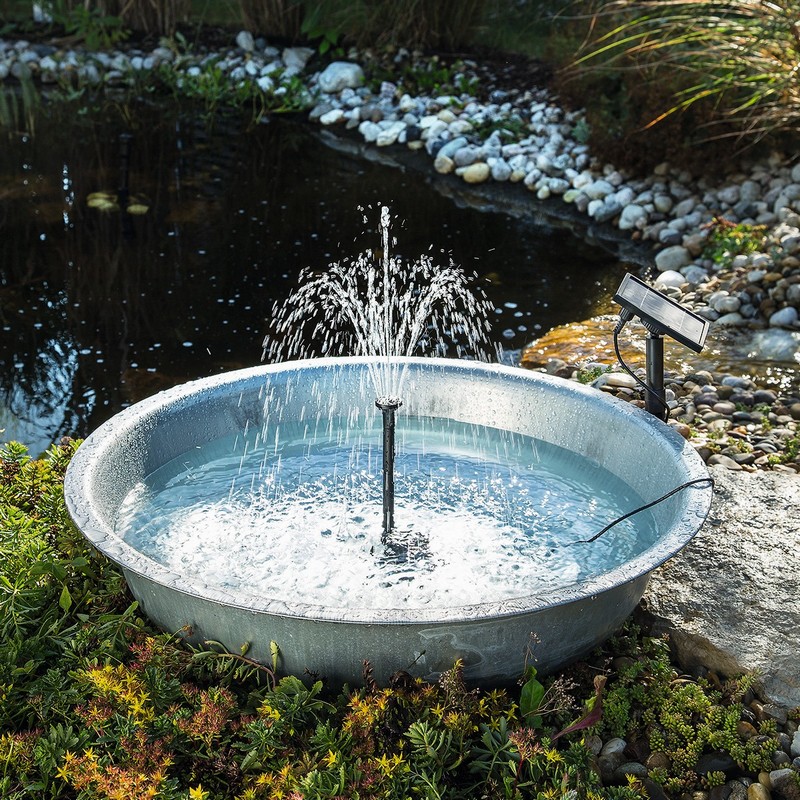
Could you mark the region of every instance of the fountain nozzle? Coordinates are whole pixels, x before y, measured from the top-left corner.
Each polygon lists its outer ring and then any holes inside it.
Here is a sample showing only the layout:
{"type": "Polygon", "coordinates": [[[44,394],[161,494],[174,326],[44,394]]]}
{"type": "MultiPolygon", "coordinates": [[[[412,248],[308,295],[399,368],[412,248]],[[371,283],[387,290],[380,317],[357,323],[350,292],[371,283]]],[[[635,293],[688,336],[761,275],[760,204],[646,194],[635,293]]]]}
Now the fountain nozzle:
{"type": "Polygon", "coordinates": [[[375,404],[377,408],[381,410],[383,418],[383,530],[381,540],[385,545],[394,527],[394,467],[395,445],[395,418],[396,412],[402,405],[402,401],[397,397],[384,396],[376,399],[375,404]]]}

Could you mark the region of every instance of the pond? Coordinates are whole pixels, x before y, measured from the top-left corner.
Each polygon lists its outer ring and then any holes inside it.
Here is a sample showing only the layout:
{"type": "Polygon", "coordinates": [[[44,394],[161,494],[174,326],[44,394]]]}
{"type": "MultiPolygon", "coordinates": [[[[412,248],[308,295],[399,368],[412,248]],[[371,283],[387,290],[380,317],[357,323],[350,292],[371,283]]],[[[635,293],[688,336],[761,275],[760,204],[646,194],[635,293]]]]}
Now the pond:
{"type": "Polygon", "coordinates": [[[142,103],[133,108],[108,101],[105,107],[90,112],[67,105],[48,108],[37,120],[34,135],[3,132],[0,163],[0,421],[2,440],[19,439],[36,454],[63,435],[84,436],[123,407],[176,383],[260,363],[263,338],[274,302],[290,295],[304,266],[319,269],[377,246],[377,207],[387,204],[394,218],[395,253],[410,258],[429,252],[444,266],[451,260],[476,276],[493,303],[492,338],[511,362],[527,342],[555,326],[591,316],[617,286],[626,266],[614,251],[584,237],[569,224],[544,221],[540,213],[521,216],[480,210],[460,201],[453,177],[436,190],[429,169],[397,168],[328,146],[308,123],[280,117],[256,126],[241,118],[217,118],[212,126],[204,116],[142,103]],[[99,192],[115,193],[127,183],[132,199],[148,210],[136,216],[88,202],[99,192]]]}

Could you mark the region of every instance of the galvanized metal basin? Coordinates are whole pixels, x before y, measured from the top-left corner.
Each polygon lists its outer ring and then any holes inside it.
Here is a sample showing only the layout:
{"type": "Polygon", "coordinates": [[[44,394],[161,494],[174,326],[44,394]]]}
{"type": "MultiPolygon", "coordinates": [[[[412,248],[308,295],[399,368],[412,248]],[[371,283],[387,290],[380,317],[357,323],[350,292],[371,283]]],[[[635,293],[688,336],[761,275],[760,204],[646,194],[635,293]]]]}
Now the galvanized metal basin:
{"type": "MultiPolygon", "coordinates": [[[[507,683],[519,678],[532,646],[538,670],[548,672],[582,656],[613,633],[634,609],[645,589],[650,573],[689,542],[705,520],[711,500],[710,484],[683,490],[651,509],[660,535],[655,544],[632,560],[590,579],[543,592],[533,587],[527,596],[456,607],[405,609],[341,609],[310,604],[276,591],[270,597],[205,585],[196,575],[175,573],[138,551],[114,532],[120,504],[134,486],[167,462],[197,447],[260,424],[266,396],[281,396],[285,415],[347,413],[355,403],[373,407],[369,371],[376,359],[350,358],[294,362],[249,369],[184,384],[128,408],[95,431],[81,446],[69,466],[65,482],[66,503],[73,521],[94,546],[122,568],[131,590],[146,614],[162,629],[184,632],[191,641],[218,640],[235,652],[247,641],[250,656],[269,663],[271,640],[279,644],[281,671],[301,676],[306,669],[335,681],[361,682],[363,659],[371,661],[377,681],[385,682],[399,668],[432,680],[461,658],[468,680],[484,683],[507,683]]],[[[684,439],[647,413],[583,385],[520,369],[455,360],[405,358],[404,408],[406,413],[484,425],[531,436],[567,449],[609,470],[649,501],[686,482],[708,476],[701,459],[684,439]]]]}

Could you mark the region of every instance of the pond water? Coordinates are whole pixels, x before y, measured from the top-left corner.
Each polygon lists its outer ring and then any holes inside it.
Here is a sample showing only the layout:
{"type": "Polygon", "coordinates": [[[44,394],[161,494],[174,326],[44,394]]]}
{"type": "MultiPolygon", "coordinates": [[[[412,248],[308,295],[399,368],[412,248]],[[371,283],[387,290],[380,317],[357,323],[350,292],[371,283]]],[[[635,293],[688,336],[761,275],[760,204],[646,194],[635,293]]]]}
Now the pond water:
{"type": "MultiPolygon", "coordinates": [[[[327,147],[309,125],[282,117],[254,127],[245,119],[217,118],[212,128],[199,116],[147,105],[115,107],[110,99],[103,110],[50,109],[36,121],[35,135],[0,132],[0,409],[0,440],[18,439],[36,454],[63,435],[84,436],[120,409],[159,390],[184,381],[260,363],[263,338],[274,302],[290,295],[302,268],[324,269],[327,265],[378,246],[377,232],[366,233],[361,207],[371,206],[376,230],[378,206],[387,204],[395,218],[396,254],[411,258],[429,252],[444,265],[451,260],[477,276],[493,304],[492,337],[511,361],[526,343],[557,325],[591,316],[615,289],[626,267],[613,252],[583,238],[567,224],[542,223],[541,213],[522,218],[473,209],[432,187],[430,169],[398,169],[327,147]],[[97,191],[114,193],[126,183],[132,196],[148,211],[135,216],[94,207],[88,201],[97,191]],[[121,136],[131,134],[127,171],[121,136]]],[[[461,182],[452,177],[448,191],[461,182]]]]}

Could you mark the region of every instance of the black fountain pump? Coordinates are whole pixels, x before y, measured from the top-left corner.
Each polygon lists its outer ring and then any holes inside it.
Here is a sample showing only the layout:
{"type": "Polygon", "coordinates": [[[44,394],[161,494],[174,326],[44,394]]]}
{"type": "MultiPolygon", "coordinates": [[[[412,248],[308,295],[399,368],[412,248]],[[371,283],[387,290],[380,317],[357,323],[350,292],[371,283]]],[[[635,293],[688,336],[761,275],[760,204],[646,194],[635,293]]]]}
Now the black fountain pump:
{"type": "Polygon", "coordinates": [[[631,274],[626,274],[613,299],[622,307],[616,334],[624,324],[637,315],[648,332],[646,347],[646,377],[649,390],[646,394],[645,405],[647,411],[662,418],[662,408],[666,408],[664,384],[664,351],[663,336],[667,335],[698,353],[702,350],[708,333],[709,322],[648,285],[631,274]]]}
{"type": "Polygon", "coordinates": [[[399,398],[389,397],[379,397],[375,402],[377,408],[381,410],[383,417],[383,522],[382,543],[386,545],[394,527],[394,469],[395,447],[395,431],[396,411],[402,406],[402,402],[399,398]]]}

